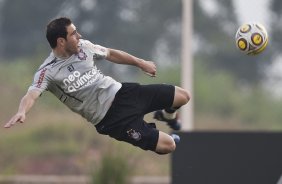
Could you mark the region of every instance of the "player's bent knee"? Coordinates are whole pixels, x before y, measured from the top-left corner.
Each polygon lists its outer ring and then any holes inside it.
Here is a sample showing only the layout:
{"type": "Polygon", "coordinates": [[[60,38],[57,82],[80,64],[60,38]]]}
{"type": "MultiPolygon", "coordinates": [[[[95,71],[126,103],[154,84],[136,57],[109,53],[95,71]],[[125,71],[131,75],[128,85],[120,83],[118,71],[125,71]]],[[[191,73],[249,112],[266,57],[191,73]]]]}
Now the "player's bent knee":
{"type": "Polygon", "coordinates": [[[174,151],[175,151],[176,147],[176,145],[174,141],[174,140],[168,145],[167,146],[166,151],[168,152],[166,153],[170,153],[174,151]]]}
{"type": "Polygon", "coordinates": [[[167,154],[172,152],[176,149],[176,145],[172,137],[169,135],[162,132],[159,132],[159,139],[155,152],[159,154],[167,154]]]}
{"type": "Polygon", "coordinates": [[[175,89],[176,87],[175,95],[174,106],[179,106],[177,107],[184,105],[188,103],[191,97],[191,96],[188,91],[187,91],[182,88],[176,86],[175,89]]]}
{"type": "Polygon", "coordinates": [[[164,154],[168,154],[174,151],[175,151],[176,147],[176,145],[173,141],[170,145],[167,145],[161,148],[162,149],[157,149],[155,152],[158,154],[163,155],[164,154]]]}
{"type": "Polygon", "coordinates": [[[188,103],[191,97],[189,93],[187,92],[189,91],[183,90],[183,96],[184,100],[183,100],[185,104],[188,103]]]}

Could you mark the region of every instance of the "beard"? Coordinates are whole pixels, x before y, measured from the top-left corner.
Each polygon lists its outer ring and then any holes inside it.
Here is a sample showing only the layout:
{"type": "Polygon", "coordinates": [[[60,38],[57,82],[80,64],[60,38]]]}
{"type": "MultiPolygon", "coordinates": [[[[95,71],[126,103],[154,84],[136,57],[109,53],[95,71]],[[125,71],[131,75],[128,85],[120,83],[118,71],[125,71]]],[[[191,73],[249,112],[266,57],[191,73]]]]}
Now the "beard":
{"type": "Polygon", "coordinates": [[[68,47],[65,49],[66,51],[69,55],[78,54],[80,49],[78,48],[80,47],[75,46],[77,47],[75,47],[71,46],[73,47],[68,47]]]}

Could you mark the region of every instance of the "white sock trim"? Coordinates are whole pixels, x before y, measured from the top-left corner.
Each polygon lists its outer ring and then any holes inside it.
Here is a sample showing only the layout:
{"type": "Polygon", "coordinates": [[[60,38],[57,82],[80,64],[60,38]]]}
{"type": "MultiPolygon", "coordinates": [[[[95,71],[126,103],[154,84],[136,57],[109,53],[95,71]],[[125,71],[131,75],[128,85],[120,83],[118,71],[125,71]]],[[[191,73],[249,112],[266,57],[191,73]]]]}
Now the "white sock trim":
{"type": "Polygon", "coordinates": [[[169,113],[164,110],[162,110],[162,111],[164,118],[169,119],[175,119],[176,117],[176,112],[172,113],[169,113]]]}

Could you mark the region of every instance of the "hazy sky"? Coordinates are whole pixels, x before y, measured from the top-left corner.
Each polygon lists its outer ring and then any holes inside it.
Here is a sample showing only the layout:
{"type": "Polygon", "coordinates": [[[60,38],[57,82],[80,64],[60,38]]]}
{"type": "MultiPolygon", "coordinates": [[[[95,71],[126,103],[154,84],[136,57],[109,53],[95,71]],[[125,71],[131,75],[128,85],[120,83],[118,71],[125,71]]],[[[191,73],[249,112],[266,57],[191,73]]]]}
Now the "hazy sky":
{"type": "Polygon", "coordinates": [[[268,12],[270,0],[233,0],[235,8],[235,11],[239,17],[239,19],[240,23],[249,22],[259,22],[264,25],[266,26],[270,25],[270,23],[269,12],[268,12]]]}
{"type": "MultiPolygon", "coordinates": [[[[235,9],[235,12],[238,16],[239,23],[252,22],[258,22],[266,26],[270,25],[269,20],[270,22],[269,15],[269,10],[268,12],[270,0],[233,0],[234,5],[235,9]]],[[[199,0],[201,5],[205,9],[207,13],[211,15],[216,14],[220,11],[217,2],[217,0],[199,0]]]]}

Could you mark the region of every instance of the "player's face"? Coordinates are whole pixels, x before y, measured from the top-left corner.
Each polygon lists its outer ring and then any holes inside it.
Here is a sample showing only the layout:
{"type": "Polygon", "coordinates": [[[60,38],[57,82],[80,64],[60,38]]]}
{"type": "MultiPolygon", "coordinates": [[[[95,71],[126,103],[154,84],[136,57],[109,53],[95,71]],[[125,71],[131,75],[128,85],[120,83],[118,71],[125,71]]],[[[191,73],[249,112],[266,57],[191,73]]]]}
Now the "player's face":
{"type": "Polygon", "coordinates": [[[76,27],[72,24],[67,27],[67,37],[65,47],[65,51],[70,54],[70,55],[79,53],[79,40],[81,37],[81,35],[77,32],[76,27]]]}

